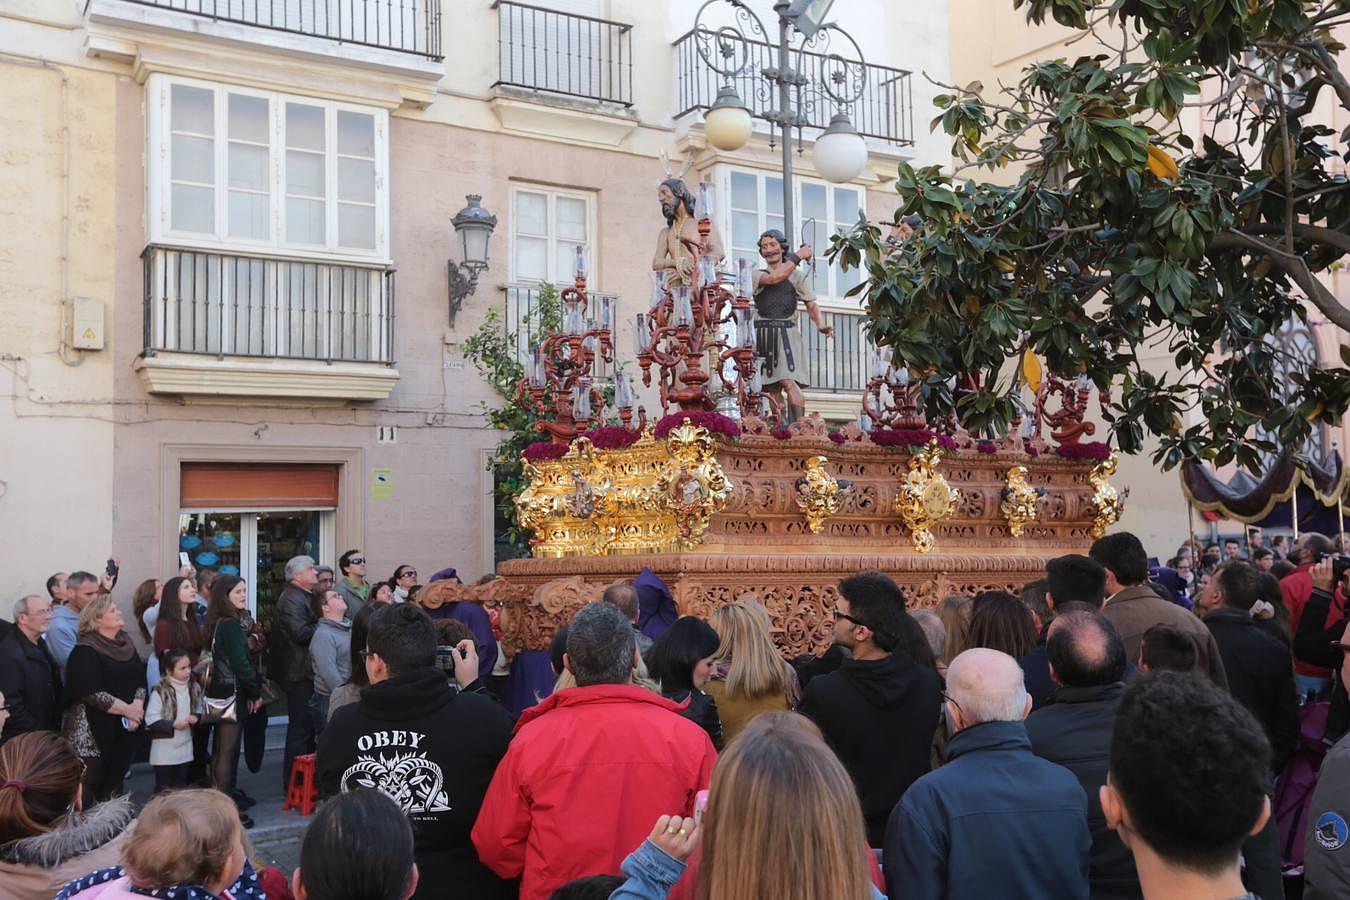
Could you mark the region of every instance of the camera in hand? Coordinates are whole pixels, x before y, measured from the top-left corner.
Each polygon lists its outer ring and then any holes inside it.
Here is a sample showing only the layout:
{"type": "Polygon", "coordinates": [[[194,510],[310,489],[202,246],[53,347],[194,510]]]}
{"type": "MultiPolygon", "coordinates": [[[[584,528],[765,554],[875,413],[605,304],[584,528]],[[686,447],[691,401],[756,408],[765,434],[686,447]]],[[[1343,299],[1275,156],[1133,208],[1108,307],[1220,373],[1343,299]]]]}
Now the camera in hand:
{"type": "Polygon", "coordinates": [[[1333,590],[1341,584],[1347,572],[1350,572],[1350,555],[1344,554],[1324,553],[1319,555],[1316,561],[1319,563],[1328,558],[1332,559],[1333,590]]]}

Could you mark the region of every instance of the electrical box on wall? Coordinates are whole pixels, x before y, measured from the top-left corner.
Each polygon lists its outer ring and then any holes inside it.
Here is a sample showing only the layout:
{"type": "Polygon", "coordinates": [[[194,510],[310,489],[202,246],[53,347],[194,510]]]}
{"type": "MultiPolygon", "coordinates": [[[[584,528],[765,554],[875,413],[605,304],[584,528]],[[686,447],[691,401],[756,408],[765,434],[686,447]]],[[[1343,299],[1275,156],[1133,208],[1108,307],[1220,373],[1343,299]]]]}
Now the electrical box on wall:
{"type": "Polygon", "coordinates": [[[90,350],[102,350],[104,346],[104,304],[97,299],[77,297],[74,301],[72,345],[77,349],[90,350]]]}

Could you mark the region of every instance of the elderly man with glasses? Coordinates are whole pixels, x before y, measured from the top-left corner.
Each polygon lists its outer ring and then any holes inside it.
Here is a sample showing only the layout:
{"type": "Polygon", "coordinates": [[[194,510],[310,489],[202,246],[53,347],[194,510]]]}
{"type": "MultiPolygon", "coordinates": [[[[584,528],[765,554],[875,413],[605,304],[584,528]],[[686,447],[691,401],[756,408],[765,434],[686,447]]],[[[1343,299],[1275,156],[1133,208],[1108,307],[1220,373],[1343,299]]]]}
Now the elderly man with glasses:
{"type": "Polygon", "coordinates": [[[42,638],[52,622],[51,600],[37,595],[29,595],[18,600],[13,609],[15,626],[0,644],[0,688],[10,714],[0,734],[0,744],[19,734],[41,730],[58,730],[60,726],[62,685],[60,668],[42,638]]]}

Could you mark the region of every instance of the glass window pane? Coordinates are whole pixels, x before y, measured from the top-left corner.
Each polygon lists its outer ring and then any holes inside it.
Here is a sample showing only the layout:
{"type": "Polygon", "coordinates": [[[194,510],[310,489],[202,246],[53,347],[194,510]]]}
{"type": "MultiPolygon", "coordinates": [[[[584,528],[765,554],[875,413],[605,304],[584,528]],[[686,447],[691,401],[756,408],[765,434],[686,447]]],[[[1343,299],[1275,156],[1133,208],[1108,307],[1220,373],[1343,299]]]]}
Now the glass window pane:
{"type": "Polygon", "coordinates": [[[214,189],[210,188],[173,184],[171,190],[171,228],[176,231],[184,231],[209,234],[215,234],[214,216],[214,206],[215,198],[214,189]]]}
{"type": "Polygon", "coordinates": [[[517,191],[515,199],[515,229],[517,234],[543,236],[547,235],[547,199],[545,195],[526,191],[517,191]]]}
{"type": "Polygon", "coordinates": [[[847,230],[857,221],[859,210],[859,195],[856,190],[844,188],[835,188],[834,198],[835,208],[834,221],[837,229],[847,230]]]}
{"type": "Polygon", "coordinates": [[[325,161],[323,155],[288,150],[286,158],[286,193],[314,197],[325,197],[325,161]]]}
{"type": "Polygon", "coordinates": [[[371,249],[375,248],[375,208],[371,206],[338,203],[338,242],[341,246],[371,249]]]}
{"type": "Polygon", "coordinates": [[[269,198],[267,194],[249,193],[231,190],[228,194],[228,234],[232,237],[265,240],[270,237],[268,224],[269,208],[269,198]]]}
{"type": "Polygon", "coordinates": [[[338,196],[339,200],[357,201],[367,203],[374,203],[376,198],[375,166],[373,161],[340,157],[338,161],[338,196]]]}
{"type": "Polygon", "coordinates": [[[268,183],[268,147],[231,143],[228,148],[228,186],[260,191],[266,191],[268,183]]]}
{"type": "Polygon", "coordinates": [[[214,139],[175,135],[171,138],[171,178],[176,181],[184,181],[208,184],[214,183],[214,139]]]}
{"type": "Polygon", "coordinates": [[[780,212],[779,214],[766,216],[765,221],[766,230],[773,229],[782,231],[783,227],[783,218],[780,212]]]}
{"type": "Polygon", "coordinates": [[[308,200],[288,198],[286,208],[286,240],[294,243],[326,244],[325,205],[322,200],[308,200]]]}
{"type": "Polygon", "coordinates": [[[548,279],[547,264],[547,241],[537,238],[517,237],[515,244],[515,258],[513,262],[513,279],[520,281],[543,281],[548,279]]]}
{"type": "Polygon", "coordinates": [[[757,178],[749,174],[734,171],[731,175],[731,206],[736,209],[747,210],[758,210],[758,201],[757,178]]]}
{"type": "Polygon", "coordinates": [[[337,123],[338,133],[337,138],[339,154],[372,158],[375,154],[374,116],[339,109],[337,123]]]}
{"type": "Polygon", "coordinates": [[[555,212],[557,220],[557,236],[562,239],[572,240],[584,243],[587,237],[587,213],[585,201],[575,198],[557,197],[555,207],[555,212]]]}
{"type": "Polygon", "coordinates": [[[288,147],[321,151],[325,149],[324,108],[295,103],[286,103],[286,143],[288,147]]]}
{"type": "Polygon", "coordinates": [[[737,248],[751,249],[756,248],[759,234],[758,217],[755,213],[747,212],[732,212],[732,245],[737,248]]]}
{"type": "Polygon", "coordinates": [[[180,84],[174,84],[171,89],[171,130],[181,132],[189,132],[206,135],[214,135],[214,91],[180,84]]]}
{"type": "Polygon", "coordinates": [[[836,263],[835,268],[835,292],[838,297],[842,297],[850,289],[856,285],[862,280],[863,274],[862,270],[856,267],[845,272],[836,263]]]}
{"type": "MultiPolygon", "coordinates": [[[[555,269],[552,275],[552,280],[555,284],[562,285],[572,281],[574,274],[576,247],[582,244],[571,242],[560,241],[556,244],[554,260],[555,269]]],[[[587,315],[596,313],[596,308],[593,303],[587,315]]]]}
{"type": "Polygon", "coordinates": [[[818,224],[817,230],[818,234],[823,233],[828,226],[826,199],[826,186],[804,182],[801,186],[801,207],[798,218],[802,222],[814,217],[818,224]]]}
{"type": "Polygon", "coordinates": [[[230,94],[228,100],[228,135],[229,139],[264,144],[269,144],[268,127],[268,101],[264,98],[235,94],[230,94]]]}
{"type": "Polygon", "coordinates": [[[766,210],[771,215],[777,215],[781,219],[783,211],[783,183],[781,178],[771,177],[765,177],[765,192],[766,210]]]}

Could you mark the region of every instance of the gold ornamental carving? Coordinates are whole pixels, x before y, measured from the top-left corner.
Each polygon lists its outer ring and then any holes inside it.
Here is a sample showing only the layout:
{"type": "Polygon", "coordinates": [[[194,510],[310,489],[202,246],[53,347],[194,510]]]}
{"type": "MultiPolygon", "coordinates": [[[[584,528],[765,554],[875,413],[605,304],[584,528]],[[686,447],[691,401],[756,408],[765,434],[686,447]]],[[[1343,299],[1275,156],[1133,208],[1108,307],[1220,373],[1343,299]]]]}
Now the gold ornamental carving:
{"type": "Polygon", "coordinates": [[[599,511],[599,530],[606,540],[604,551],[608,556],[671,551],[677,547],[678,527],[674,515],[656,484],[669,459],[665,442],[655,440],[648,427],[639,441],[627,448],[605,451],[598,454],[598,466],[604,471],[607,484],[604,503],[599,511]]]}
{"type": "Polygon", "coordinates": [[[523,469],[530,482],[515,499],[520,525],[535,531],[531,553],[538,558],[556,558],[591,555],[602,552],[604,542],[594,515],[597,506],[605,507],[607,486],[597,475],[593,447],[588,439],[578,438],[566,454],[557,460],[524,461],[523,469]]]}
{"type": "Polygon", "coordinates": [[[961,494],[951,487],[944,476],[936,470],[943,455],[935,438],[925,447],[911,456],[894,505],[894,511],[910,531],[914,548],[920,553],[927,554],[935,547],[935,540],[931,532],[931,527],[955,514],[961,494]]]}
{"type": "Polygon", "coordinates": [[[1112,453],[1110,457],[1096,465],[1088,476],[1088,481],[1095,491],[1089,500],[1089,508],[1094,516],[1090,534],[1095,538],[1101,538],[1105,533],[1107,528],[1119,520],[1123,512],[1124,499],[1128,494],[1128,489],[1122,493],[1109,483],[1109,478],[1116,473],[1118,463],[1116,454],[1112,453]]]}
{"type": "Polygon", "coordinates": [[[795,481],[796,494],[795,502],[806,518],[809,530],[814,534],[821,533],[825,520],[839,512],[844,498],[851,486],[849,482],[837,480],[824,469],[828,460],[825,456],[817,455],[806,459],[806,472],[795,481]]]}
{"type": "Polygon", "coordinates": [[[1021,537],[1026,526],[1034,522],[1038,518],[1040,501],[1045,491],[1032,486],[1029,481],[1029,473],[1025,466],[1017,465],[1009,469],[999,509],[1008,523],[1010,534],[1014,537],[1021,537]]]}
{"type": "Polygon", "coordinates": [[[731,486],[715,454],[717,441],[705,427],[692,425],[686,417],[680,426],[672,430],[665,441],[669,462],[657,478],[656,487],[666,506],[674,515],[678,531],[677,544],[680,549],[693,549],[701,544],[712,516],[724,508],[732,492],[731,486]]]}

